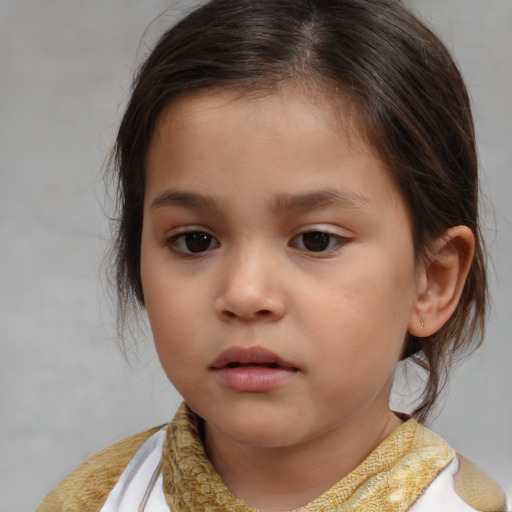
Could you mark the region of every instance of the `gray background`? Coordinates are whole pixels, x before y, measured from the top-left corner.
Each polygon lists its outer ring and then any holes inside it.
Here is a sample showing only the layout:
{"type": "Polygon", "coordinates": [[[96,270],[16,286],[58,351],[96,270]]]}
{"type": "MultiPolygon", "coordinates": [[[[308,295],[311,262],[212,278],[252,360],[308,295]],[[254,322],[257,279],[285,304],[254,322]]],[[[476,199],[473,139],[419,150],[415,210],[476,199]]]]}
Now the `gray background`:
{"type": "MultiPolygon", "coordinates": [[[[122,107],[127,98],[131,74],[157,34],[183,10],[198,2],[178,2],[146,32],[145,43],[138,45],[146,26],[170,5],[162,0],[0,0],[0,323],[2,331],[0,350],[0,512],[19,512],[32,509],[52,485],[94,451],[123,436],[168,420],[180,400],[162,375],[149,340],[126,363],[116,343],[112,309],[106,295],[106,286],[101,267],[109,231],[102,205],[106,204],[101,168],[110,147],[122,107]]],[[[490,473],[512,494],[512,383],[511,302],[512,211],[510,190],[512,183],[512,0],[417,0],[410,3],[440,33],[460,63],[473,97],[487,203],[486,232],[494,264],[492,279],[494,306],[485,346],[454,374],[440,414],[430,425],[458,449],[490,473]]],[[[401,382],[395,399],[401,408],[408,388],[401,382]]]]}

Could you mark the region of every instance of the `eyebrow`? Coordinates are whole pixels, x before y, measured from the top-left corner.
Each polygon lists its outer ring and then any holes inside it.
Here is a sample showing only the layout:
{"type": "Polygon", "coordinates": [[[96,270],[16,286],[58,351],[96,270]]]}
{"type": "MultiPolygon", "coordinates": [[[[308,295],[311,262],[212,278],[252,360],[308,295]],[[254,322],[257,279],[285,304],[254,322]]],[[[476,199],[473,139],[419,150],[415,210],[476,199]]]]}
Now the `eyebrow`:
{"type": "Polygon", "coordinates": [[[172,191],[167,191],[153,200],[150,206],[150,210],[161,207],[168,206],[176,206],[188,209],[203,210],[212,210],[219,211],[223,209],[219,200],[211,196],[188,192],[172,191]]]}
{"type": "Polygon", "coordinates": [[[371,201],[365,196],[355,192],[346,190],[330,189],[326,189],[303,194],[278,194],[271,202],[271,206],[274,211],[299,211],[315,209],[321,209],[335,206],[362,212],[370,209],[372,205],[371,201]]]}
{"type": "MultiPolygon", "coordinates": [[[[359,212],[370,210],[372,202],[365,196],[358,193],[346,190],[325,189],[301,194],[277,194],[270,202],[270,208],[276,212],[300,211],[326,208],[334,206],[349,209],[359,212]]],[[[193,210],[216,211],[221,211],[225,210],[219,200],[212,196],[188,192],[169,190],[153,200],[150,206],[150,210],[166,206],[175,207],[180,207],[193,210]]]]}

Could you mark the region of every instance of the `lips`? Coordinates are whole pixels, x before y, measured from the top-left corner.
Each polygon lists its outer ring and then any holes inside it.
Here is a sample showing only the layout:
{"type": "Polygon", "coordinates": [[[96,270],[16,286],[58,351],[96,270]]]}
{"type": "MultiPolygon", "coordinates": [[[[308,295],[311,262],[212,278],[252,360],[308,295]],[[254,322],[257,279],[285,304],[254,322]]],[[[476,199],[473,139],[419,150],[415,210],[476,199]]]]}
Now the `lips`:
{"type": "Polygon", "coordinates": [[[293,364],[286,361],[276,354],[262,347],[237,347],[235,346],[228,349],[221,353],[212,366],[214,369],[218,369],[229,366],[252,366],[270,366],[288,368],[294,368],[293,364]]]}
{"type": "Polygon", "coordinates": [[[236,391],[257,393],[270,391],[283,385],[297,373],[298,369],[291,363],[285,360],[276,354],[264,348],[257,347],[231,347],[220,354],[211,367],[215,372],[224,386],[236,391]]]}

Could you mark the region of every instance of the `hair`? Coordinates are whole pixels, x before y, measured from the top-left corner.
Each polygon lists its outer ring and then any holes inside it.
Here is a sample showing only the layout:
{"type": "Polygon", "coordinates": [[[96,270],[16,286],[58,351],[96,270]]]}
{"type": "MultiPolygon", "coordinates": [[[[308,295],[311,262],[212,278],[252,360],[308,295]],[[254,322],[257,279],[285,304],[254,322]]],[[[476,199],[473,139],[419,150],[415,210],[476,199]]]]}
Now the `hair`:
{"type": "Polygon", "coordinates": [[[478,165],[470,101],[460,72],[449,52],[438,37],[397,0],[212,0],[191,13],[162,36],[135,76],[131,96],[120,126],[110,165],[117,183],[118,214],[113,263],[118,297],[118,320],[122,330],[128,311],[144,306],[140,269],[140,253],[145,183],[145,160],[155,125],[164,108],[176,99],[208,91],[231,89],[235,92],[267,92],[289,81],[327,91],[353,106],[360,131],[385,164],[407,204],[412,222],[413,239],[417,258],[425,257],[430,243],[452,226],[465,225],[472,230],[476,240],[475,254],[459,304],[451,318],[436,334],[423,338],[408,335],[403,355],[425,370],[428,376],[420,403],[412,415],[424,422],[446,382],[449,369],[460,357],[476,348],[482,342],[488,300],[485,253],[478,220],[478,165]]]}

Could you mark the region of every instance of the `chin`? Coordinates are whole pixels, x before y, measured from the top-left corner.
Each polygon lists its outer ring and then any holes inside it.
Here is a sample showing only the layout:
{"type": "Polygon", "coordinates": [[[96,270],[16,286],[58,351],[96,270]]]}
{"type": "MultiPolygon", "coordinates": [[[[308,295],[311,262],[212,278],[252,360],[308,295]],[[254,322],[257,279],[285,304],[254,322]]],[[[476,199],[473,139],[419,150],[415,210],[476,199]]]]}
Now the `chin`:
{"type": "Polygon", "coordinates": [[[216,430],[238,445],[250,448],[266,448],[271,449],[284,448],[294,444],[294,440],[289,435],[290,429],[286,429],[286,432],[282,431],[276,431],[267,425],[265,428],[237,428],[233,426],[223,431],[216,428],[216,430]]]}
{"type": "Polygon", "coordinates": [[[202,416],[206,423],[218,434],[241,446],[247,447],[270,448],[277,448],[289,446],[297,442],[297,422],[286,421],[282,416],[277,418],[260,410],[250,413],[239,411],[223,418],[213,417],[208,415],[202,416]],[[290,436],[293,432],[293,438],[290,436]]]}

